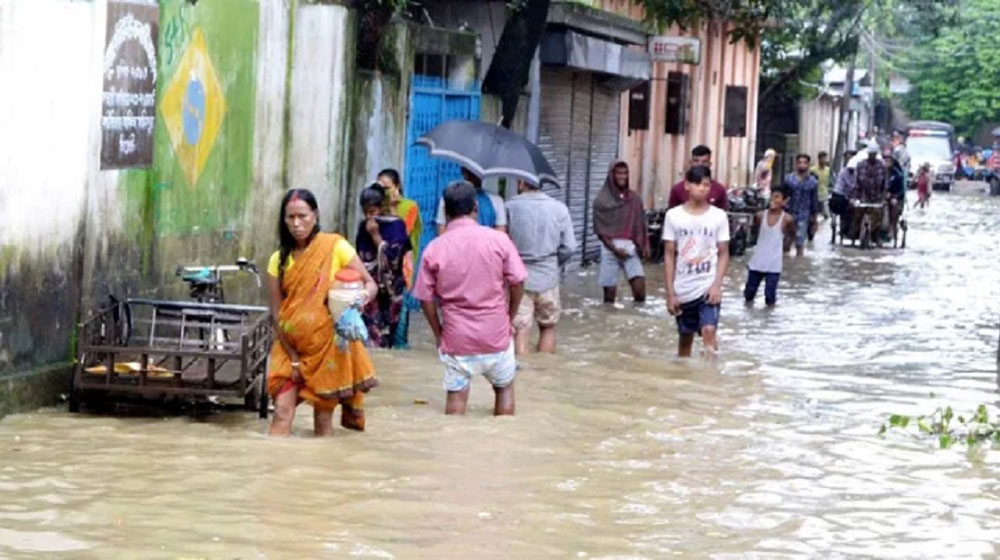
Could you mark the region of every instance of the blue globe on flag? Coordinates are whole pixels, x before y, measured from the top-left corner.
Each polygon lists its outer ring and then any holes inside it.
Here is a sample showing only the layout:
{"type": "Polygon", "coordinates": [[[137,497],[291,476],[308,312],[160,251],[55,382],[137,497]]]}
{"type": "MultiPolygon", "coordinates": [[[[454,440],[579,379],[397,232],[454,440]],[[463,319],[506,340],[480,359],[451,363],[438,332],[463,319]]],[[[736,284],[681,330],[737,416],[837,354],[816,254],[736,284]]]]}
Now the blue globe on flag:
{"type": "Polygon", "coordinates": [[[189,145],[195,145],[201,137],[204,126],[205,108],[205,91],[201,82],[198,77],[192,75],[186,89],[183,104],[183,128],[185,140],[189,145]]]}

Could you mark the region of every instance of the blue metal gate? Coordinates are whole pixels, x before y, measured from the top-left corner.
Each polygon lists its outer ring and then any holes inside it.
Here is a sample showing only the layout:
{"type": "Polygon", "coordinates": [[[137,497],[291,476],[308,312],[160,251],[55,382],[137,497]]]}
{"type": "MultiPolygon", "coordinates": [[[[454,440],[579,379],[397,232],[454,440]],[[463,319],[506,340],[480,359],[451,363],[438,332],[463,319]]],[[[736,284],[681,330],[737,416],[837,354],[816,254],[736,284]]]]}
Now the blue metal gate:
{"type": "Polygon", "coordinates": [[[440,77],[415,74],[413,78],[407,138],[406,162],[404,176],[404,191],[406,196],[416,201],[420,209],[423,228],[421,251],[437,235],[435,220],[440,197],[449,182],[461,178],[460,170],[458,165],[429,157],[429,149],[414,143],[419,137],[445,121],[457,119],[479,120],[480,114],[480,94],[477,82],[471,90],[452,90],[447,88],[446,80],[440,77]]]}

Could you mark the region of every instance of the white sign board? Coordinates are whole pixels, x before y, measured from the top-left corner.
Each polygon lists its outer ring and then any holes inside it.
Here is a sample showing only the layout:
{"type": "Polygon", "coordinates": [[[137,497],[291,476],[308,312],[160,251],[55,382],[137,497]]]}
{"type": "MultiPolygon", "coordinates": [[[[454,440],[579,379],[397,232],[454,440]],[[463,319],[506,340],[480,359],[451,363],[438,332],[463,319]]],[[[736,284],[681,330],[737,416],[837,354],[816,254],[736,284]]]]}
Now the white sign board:
{"type": "Polygon", "coordinates": [[[648,40],[648,51],[654,62],[666,62],[696,64],[700,64],[700,39],[687,37],[655,36],[648,40]]]}

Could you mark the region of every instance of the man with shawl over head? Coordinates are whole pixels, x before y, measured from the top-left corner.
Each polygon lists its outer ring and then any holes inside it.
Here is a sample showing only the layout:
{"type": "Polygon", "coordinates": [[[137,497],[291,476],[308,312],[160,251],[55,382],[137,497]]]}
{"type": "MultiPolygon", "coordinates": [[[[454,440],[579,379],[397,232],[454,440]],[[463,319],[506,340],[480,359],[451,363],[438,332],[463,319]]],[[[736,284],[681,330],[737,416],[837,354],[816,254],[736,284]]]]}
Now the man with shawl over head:
{"type": "Polygon", "coordinates": [[[594,201],[594,230],[602,242],[599,277],[599,282],[603,289],[605,303],[615,303],[620,271],[624,271],[636,303],[644,303],[646,294],[645,281],[641,258],[648,258],[649,252],[644,206],[639,195],[629,189],[629,170],[626,162],[619,160],[611,164],[604,184],[594,201]]]}

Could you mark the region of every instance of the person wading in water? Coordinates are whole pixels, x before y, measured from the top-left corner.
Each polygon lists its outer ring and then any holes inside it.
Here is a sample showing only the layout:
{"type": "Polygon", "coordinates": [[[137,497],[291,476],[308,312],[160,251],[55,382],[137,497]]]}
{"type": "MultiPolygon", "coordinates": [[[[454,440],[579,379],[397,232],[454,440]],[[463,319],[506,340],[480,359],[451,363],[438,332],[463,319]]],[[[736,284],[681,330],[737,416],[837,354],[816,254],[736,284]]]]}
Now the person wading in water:
{"type": "Polygon", "coordinates": [[[649,250],[644,207],[640,197],[629,188],[629,169],[625,162],[620,160],[611,164],[604,184],[594,201],[594,230],[602,243],[599,276],[599,282],[604,291],[604,303],[615,303],[620,271],[624,271],[636,303],[644,303],[646,296],[646,287],[641,258],[648,258],[649,250]]]}

